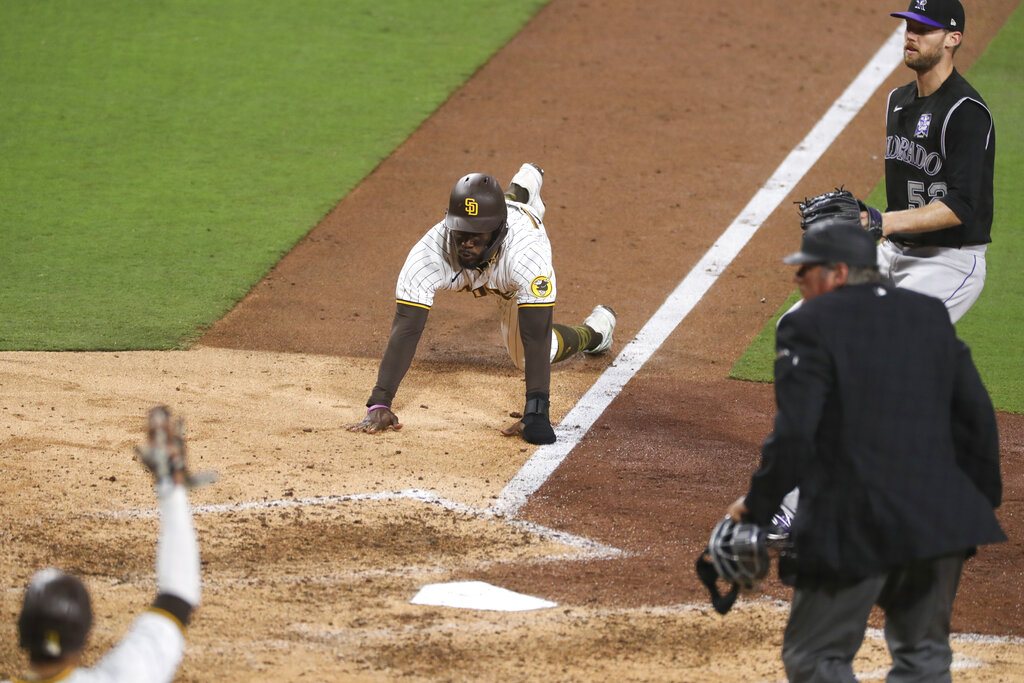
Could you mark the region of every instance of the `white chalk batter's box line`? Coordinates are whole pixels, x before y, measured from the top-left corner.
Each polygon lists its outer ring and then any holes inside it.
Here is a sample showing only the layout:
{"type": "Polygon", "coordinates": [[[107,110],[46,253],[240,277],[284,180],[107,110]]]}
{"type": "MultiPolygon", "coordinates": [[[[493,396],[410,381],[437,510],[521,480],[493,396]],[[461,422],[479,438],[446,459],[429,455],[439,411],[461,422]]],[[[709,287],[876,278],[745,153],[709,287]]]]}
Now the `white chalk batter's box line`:
{"type": "MultiPolygon", "coordinates": [[[[259,576],[226,576],[204,575],[202,580],[204,591],[215,591],[222,587],[287,585],[294,584],[313,584],[323,586],[336,586],[366,579],[416,579],[428,576],[446,576],[466,570],[481,571],[503,566],[514,565],[518,567],[554,563],[591,561],[596,558],[586,554],[575,553],[571,554],[540,555],[531,557],[488,560],[469,563],[465,566],[414,565],[391,568],[370,568],[328,572],[318,571],[315,575],[299,574],[285,574],[264,572],[259,576]]],[[[129,586],[143,591],[152,586],[152,576],[140,576],[129,579],[118,578],[105,581],[112,586],[129,586]]],[[[0,592],[14,594],[22,592],[22,587],[14,587],[0,592]]],[[[93,577],[92,581],[102,581],[101,577],[93,577]]]]}
{"type": "MultiPolygon", "coordinates": [[[[512,527],[547,540],[558,542],[581,551],[577,559],[606,559],[627,557],[627,553],[620,549],[585,538],[530,522],[510,518],[491,508],[481,509],[444,498],[432,492],[420,489],[408,489],[400,491],[385,491],[381,492],[260,501],[253,501],[196,506],[192,508],[193,514],[202,515],[284,508],[318,507],[345,502],[400,500],[411,500],[438,506],[451,511],[486,519],[500,520],[512,527]]],[[[132,510],[96,513],[96,516],[121,519],[154,517],[158,515],[158,509],[132,510]]]]}

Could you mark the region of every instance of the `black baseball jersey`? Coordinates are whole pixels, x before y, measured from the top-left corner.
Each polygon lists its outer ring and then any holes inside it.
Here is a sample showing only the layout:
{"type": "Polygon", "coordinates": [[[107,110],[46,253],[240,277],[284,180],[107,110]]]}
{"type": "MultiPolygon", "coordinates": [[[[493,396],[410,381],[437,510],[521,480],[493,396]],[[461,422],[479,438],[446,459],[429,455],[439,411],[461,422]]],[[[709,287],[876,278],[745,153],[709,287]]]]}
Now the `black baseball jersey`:
{"type": "Polygon", "coordinates": [[[919,246],[957,247],[990,243],[993,212],[993,174],[995,150],[994,124],[990,111],[977,91],[955,70],[933,94],[918,98],[916,80],[890,92],[887,105],[885,171],[888,212],[920,207],[934,201],[944,202],[961,221],[961,225],[905,237],[893,235],[894,241],[919,246]]]}

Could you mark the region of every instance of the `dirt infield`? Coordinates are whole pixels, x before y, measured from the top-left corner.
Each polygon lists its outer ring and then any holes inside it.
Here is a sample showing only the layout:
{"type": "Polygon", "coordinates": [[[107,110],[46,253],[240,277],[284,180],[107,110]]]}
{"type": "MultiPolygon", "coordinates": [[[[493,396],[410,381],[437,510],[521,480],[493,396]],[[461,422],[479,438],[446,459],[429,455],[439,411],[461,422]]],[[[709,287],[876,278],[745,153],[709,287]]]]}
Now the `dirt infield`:
{"type": "MultiPolygon", "coordinates": [[[[13,626],[21,590],[34,568],[53,563],[84,575],[98,610],[93,657],[114,641],[153,594],[154,502],[145,475],[129,457],[149,405],[165,401],[188,417],[195,466],[220,471],[221,482],[193,494],[203,559],[204,602],[191,629],[180,680],[593,680],[774,681],[783,678],[779,653],[788,592],[773,580],[724,618],[709,609],[691,563],[727,504],[743,491],[773,417],[771,387],[725,379],[731,364],[793,288],[779,259],[798,239],[789,205],[775,212],[699,304],[514,519],[493,514],[493,502],[534,451],[525,443],[496,435],[522,403],[522,378],[505,358],[492,305],[464,296],[439,296],[414,365],[394,405],[406,428],[374,438],[341,428],[361,415],[392,320],[394,280],[409,247],[443,213],[452,181],[471,169],[508,179],[523,160],[546,167],[544,191],[560,289],[556,320],[577,324],[597,302],[614,306],[620,320],[612,355],[571,360],[552,374],[552,414],[563,418],[897,26],[878,7],[809,3],[796,14],[789,3],[620,2],[556,0],[318,225],[196,348],[185,352],[94,354],[0,353],[0,386],[4,392],[0,505],[0,678],[20,670],[13,626]],[[556,608],[513,614],[411,605],[410,598],[426,583],[477,579],[559,603],[556,608]]],[[[954,631],[997,638],[961,637],[955,641],[957,681],[1012,681],[1024,673],[1024,574],[1022,552],[1024,420],[1001,414],[1005,493],[1000,518],[1012,541],[983,550],[968,566],[954,618],[954,631]]],[[[842,183],[862,196],[879,180],[884,93],[910,76],[899,68],[797,188],[794,198],[842,183]]],[[[968,32],[958,63],[971,64],[1017,2],[968,3],[968,32]]],[[[886,648],[873,631],[857,660],[865,680],[885,677],[886,648]]]]}

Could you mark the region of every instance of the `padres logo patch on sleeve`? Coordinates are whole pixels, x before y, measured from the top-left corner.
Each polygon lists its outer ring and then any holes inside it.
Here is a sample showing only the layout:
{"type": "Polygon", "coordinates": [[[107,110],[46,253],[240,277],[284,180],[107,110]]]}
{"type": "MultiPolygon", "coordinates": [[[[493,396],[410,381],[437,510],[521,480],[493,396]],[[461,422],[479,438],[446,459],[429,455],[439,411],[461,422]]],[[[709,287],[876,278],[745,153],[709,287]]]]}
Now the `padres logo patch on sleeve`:
{"type": "Polygon", "coordinates": [[[552,287],[548,276],[538,276],[531,281],[530,289],[534,296],[540,298],[544,298],[550,295],[552,291],[552,287]]]}

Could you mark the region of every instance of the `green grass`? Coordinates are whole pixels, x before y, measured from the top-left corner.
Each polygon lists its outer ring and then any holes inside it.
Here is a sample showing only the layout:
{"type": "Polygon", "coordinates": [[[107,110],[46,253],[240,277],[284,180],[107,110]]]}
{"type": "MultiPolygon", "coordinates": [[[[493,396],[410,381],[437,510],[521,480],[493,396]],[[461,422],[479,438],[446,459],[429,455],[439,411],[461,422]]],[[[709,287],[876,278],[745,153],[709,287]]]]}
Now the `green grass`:
{"type": "Polygon", "coordinates": [[[0,321],[0,350],[105,350],[185,347],[207,326],[226,313],[324,215],[525,24],[546,0],[360,0],[332,1],[168,0],[158,3],[116,0],[9,0],[0,4],[0,239],[0,321]]]}
{"type": "MultiPolygon", "coordinates": [[[[1024,74],[1019,67],[1024,61],[1024,7],[1019,7],[969,72],[969,80],[984,97],[996,121],[995,214],[992,232],[993,240],[986,257],[988,271],[985,288],[979,300],[957,324],[958,333],[970,346],[981,375],[997,408],[1005,412],[1024,413],[1024,285],[1024,234],[1019,224],[1024,211],[1024,196],[1018,187],[1024,175],[1024,129],[1020,124],[1024,119],[1024,74]]],[[[772,381],[775,320],[799,297],[795,292],[756,337],[729,373],[732,378],[756,381],[772,381]]],[[[868,202],[876,206],[885,206],[884,179],[870,195],[868,202]]]]}
{"type": "Polygon", "coordinates": [[[798,291],[794,291],[757,335],[731,369],[730,378],[761,382],[770,382],[774,381],[773,372],[773,363],[776,355],[775,348],[775,331],[778,320],[782,314],[798,301],[800,297],[798,291]]]}
{"type": "Polygon", "coordinates": [[[985,288],[978,302],[957,324],[958,333],[971,347],[981,374],[997,407],[1008,412],[1024,413],[1024,276],[1024,233],[1021,229],[1021,217],[1024,213],[1024,198],[1019,184],[1024,175],[1024,130],[1020,125],[1024,118],[1024,74],[1020,68],[1024,55],[1024,6],[1018,8],[970,73],[972,83],[984,94],[996,120],[995,219],[992,244],[987,253],[988,274],[985,288]]]}

